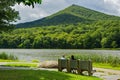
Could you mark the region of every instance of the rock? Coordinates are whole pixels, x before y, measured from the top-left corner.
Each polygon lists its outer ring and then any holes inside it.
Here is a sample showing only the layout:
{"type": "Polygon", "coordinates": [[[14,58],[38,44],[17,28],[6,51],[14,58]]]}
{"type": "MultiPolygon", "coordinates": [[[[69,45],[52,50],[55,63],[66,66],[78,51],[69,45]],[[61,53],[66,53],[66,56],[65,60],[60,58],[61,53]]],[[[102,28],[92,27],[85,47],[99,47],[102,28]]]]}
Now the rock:
{"type": "Polygon", "coordinates": [[[45,61],[41,63],[38,65],[38,68],[58,68],[58,62],[56,61],[45,61]]]}

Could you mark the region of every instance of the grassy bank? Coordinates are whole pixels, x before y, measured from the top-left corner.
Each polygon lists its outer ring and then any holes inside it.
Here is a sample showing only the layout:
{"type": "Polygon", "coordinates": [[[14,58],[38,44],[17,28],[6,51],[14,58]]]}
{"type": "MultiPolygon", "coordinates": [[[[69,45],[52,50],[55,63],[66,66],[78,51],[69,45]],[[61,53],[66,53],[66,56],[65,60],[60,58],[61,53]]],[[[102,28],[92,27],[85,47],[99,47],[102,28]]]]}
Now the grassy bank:
{"type": "Polygon", "coordinates": [[[9,60],[18,60],[18,56],[17,58],[16,56],[12,54],[8,54],[4,52],[3,52],[1,53],[0,54],[0,59],[9,60]]]}
{"type": "Polygon", "coordinates": [[[111,66],[111,64],[101,63],[93,63],[93,67],[100,68],[110,69],[115,70],[120,70],[120,65],[115,67],[111,66]]]}
{"type": "Polygon", "coordinates": [[[0,70],[0,80],[103,80],[101,79],[96,77],[90,76],[84,76],[67,73],[61,72],[52,71],[40,70],[0,70]]]}

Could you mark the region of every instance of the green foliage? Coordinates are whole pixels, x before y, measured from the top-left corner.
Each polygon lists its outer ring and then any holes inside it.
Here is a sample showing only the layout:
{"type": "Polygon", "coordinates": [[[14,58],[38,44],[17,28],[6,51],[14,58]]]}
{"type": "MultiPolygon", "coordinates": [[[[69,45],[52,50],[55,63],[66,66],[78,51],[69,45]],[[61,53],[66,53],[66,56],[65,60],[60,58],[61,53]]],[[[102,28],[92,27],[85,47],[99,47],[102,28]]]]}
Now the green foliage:
{"type": "Polygon", "coordinates": [[[23,4],[31,6],[31,4],[33,8],[35,6],[33,5],[37,3],[41,4],[41,0],[0,0],[0,33],[3,31],[7,31],[13,29],[15,26],[11,23],[14,22],[18,19],[20,19],[18,13],[19,15],[18,11],[14,11],[16,10],[12,8],[16,3],[17,1],[18,4],[23,3],[23,4]]]}
{"type": "Polygon", "coordinates": [[[0,79],[3,80],[12,80],[10,79],[15,80],[102,80],[102,79],[92,76],[84,76],[67,73],[61,72],[52,71],[42,70],[0,70],[0,79]]]}
{"type": "Polygon", "coordinates": [[[22,3],[26,5],[31,6],[31,4],[33,8],[36,3],[41,4],[41,1],[43,0],[15,0],[18,4],[22,3]]]}
{"type": "Polygon", "coordinates": [[[7,31],[10,30],[14,28],[14,25],[10,23],[17,20],[15,19],[19,19],[18,13],[19,12],[14,10],[16,9],[11,8],[15,5],[15,1],[13,0],[0,0],[0,34],[2,30],[3,31],[7,31]]]}
{"type": "Polygon", "coordinates": [[[9,55],[4,52],[0,53],[0,59],[11,60],[16,60],[19,59],[15,56],[11,54],[9,55]]]}
{"type": "MultiPolygon", "coordinates": [[[[114,26],[107,27],[109,26],[103,27],[103,26],[107,21],[100,25],[92,24],[87,25],[83,24],[70,25],[66,25],[50,26],[44,27],[28,28],[24,29],[24,28],[13,30],[12,32],[8,33],[4,33],[0,34],[0,48],[39,48],[55,48],[66,49],[70,48],[79,49],[83,49],[100,48],[119,48],[120,46],[120,36],[119,38],[120,32],[120,27],[118,26],[114,27],[114,26]]],[[[114,23],[116,23],[115,21],[114,23]]]]}

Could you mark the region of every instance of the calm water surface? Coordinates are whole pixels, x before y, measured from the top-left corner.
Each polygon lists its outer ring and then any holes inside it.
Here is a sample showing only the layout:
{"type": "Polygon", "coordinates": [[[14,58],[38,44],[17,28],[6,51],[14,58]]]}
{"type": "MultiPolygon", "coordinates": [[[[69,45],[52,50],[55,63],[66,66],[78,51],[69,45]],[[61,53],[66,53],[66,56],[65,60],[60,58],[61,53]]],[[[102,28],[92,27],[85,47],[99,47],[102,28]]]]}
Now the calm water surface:
{"type": "Polygon", "coordinates": [[[63,55],[79,54],[84,54],[89,53],[89,54],[93,53],[98,54],[108,54],[109,55],[110,54],[120,56],[120,50],[88,50],[74,49],[0,49],[0,54],[2,52],[6,52],[8,54],[12,54],[16,55],[19,59],[20,60],[31,61],[35,59],[39,60],[40,61],[56,60],[62,56],[63,55]]]}

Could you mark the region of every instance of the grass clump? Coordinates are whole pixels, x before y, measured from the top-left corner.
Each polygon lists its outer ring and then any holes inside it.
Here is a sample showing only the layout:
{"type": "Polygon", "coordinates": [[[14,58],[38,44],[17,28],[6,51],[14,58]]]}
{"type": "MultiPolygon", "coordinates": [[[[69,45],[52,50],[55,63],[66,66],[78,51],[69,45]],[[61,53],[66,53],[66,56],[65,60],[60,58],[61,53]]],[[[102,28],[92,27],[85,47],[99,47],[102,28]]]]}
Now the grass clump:
{"type": "Polygon", "coordinates": [[[118,56],[111,55],[109,54],[110,55],[104,54],[93,54],[89,53],[91,54],[85,53],[87,54],[81,54],[77,55],[79,54],[75,55],[74,55],[76,59],[85,60],[90,60],[94,63],[100,63],[109,64],[113,67],[117,67],[120,66],[120,57],[118,56]]]}
{"type": "Polygon", "coordinates": [[[32,62],[35,63],[39,63],[39,60],[35,59],[33,59],[32,62]]]}
{"type": "Polygon", "coordinates": [[[92,76],[84,76],[67,73],[61,72],[52,71],[42,70],[0,70],[0,80],[102,80],[102,79],[92,76]]]}
{"type": "Polygon", "coordinates": [[[14,56],[16,55],[10,54],[6,54],[5,52],[1,52],[3,53],[0,53],[0,59],[9,60],[18,60],[18,57],[14,56]]]}

